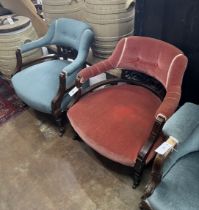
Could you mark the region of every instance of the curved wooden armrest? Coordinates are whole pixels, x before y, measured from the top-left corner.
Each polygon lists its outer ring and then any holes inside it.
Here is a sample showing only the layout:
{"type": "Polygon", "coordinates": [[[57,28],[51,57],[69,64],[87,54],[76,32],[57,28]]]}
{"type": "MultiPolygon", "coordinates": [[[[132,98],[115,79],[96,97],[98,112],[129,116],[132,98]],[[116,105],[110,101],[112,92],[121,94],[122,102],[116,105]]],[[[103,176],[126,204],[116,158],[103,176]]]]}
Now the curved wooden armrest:
{"type": "Polygon", "coordinates": [[[161,99],[162,99],[162,95],[161,95],[153,90],[155,89],[150,88],[149,86],[142,83],[140,81],[136,81],[124,79],[116,78],[107,79],[103,81],[99,82],[95,84],[94,84],[82,92],[81,86],[84,84],[84,80],[82,83],[81,78],[80,76],[76,78],[75,86],[79,89],[75,95],[74,99],[68,106],[68,108],[72,107],[79,99],[89,93],[102,86],[109,85],[117,85],[119,83],[126,83],[128,84],[141,86],[146,88],[153,92],[156,95],[161,99]]]}
{"type": "Polygon", "coordinates": [[[83,84],[80,77],[79,76],[76,80],[75,85],[79,90],[78,91],[75,95],[75,99],[72,101],[68,107],[70,108],[71,107],[82,97],[90,92],[91,92],[96,89],[102,86],[110,84],[113,85],[119,84],[117,83],[122,81],[120,80],[122,79],[110,79],[99,82],[95,84],[94,84],[88,88],[84,91],[82,93],[81,88],[83,84]]]}
{"type": "Polygon", "coordinates": [[[57,59],[60,57],[58,55],[54,54],[48,54],[50,55],[43,56],[39,58],[29,62],[23,63],[22,66],[27,66],[35,64],[40,62],[44,60],[50,59],[54,60],[52,59],[57,59]]]}
{"type": "Polygon", "coordinates": [[[55,54],[51,54],[44,56],[43,56],[39,58],[29,62],[23,63],[21,51],[20,49],[17,49],[16,52],[17,65],[16,66],[15,71],[12,75],[12,76],[18,72],[21,71],[22,67],[23,67],[35,64],[40,62],[44,60],[51,59],[58,59],[59,57],[59,56],[55,54]]]}
{"type": "Polygon", "coordinates": [[[144,196],[143,194],[142,199],[144,199],[150,196],[153,192],[156,187],[160,182],[162,178],[162,170],[165,160],[168,158],[170,154],[176,146],[177,145],[177,141],[172,137],[168,137],[170,138],[165,142],[167,143],[171,145],[171,146],[163,155],[157,154],[153,164],[151,176],[151,178],[145,189],[144,196]]]}
{"type": "MultiPolygon", "coordinates": [[[[107,79],[103,81],[97,83],[91,86],[85,91],[83,92],[81,96],[83,96],[102,86],[107,85],[117,85],[119,83],[125,83],[133,85],[136,85],[144,87],[148,89],[158,96],[161,100],[162,98],[162,96],[157,93],[151,88],[146,85],[145,84],[138,81],[129,80],[125,79],[115,78],[110,78],[112,79],[107,79]]],[[[76,81],[77,87],[80,87],[82,85],[81,80],[81,78],[78,78],[76,81]]]]}

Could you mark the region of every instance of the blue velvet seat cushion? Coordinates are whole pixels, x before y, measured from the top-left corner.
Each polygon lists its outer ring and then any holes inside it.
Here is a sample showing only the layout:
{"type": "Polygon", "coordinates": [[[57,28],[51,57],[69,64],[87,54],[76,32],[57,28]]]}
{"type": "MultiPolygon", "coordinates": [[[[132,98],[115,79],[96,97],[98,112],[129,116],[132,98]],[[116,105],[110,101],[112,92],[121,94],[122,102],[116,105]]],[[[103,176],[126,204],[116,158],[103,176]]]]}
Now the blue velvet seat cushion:
{"type": "Polygon", "coordinates": [[[148,204],[152,207],[153,210],[199,210],[199,151],[191,153],[186,155],[179,159],[176,163],[165,176],[162,181],[157,187],[153,194],[147,199],[148,204]]]}
{"type": "MultiPolygon", "coordinates": [[[[25,69],[13,76],[12,81],[13,86],[17,95],[29,106],[39,111],[46,113],[52,113],[51,104],[53,99],[56,95],[59,87],[59,75],[63,69],[65,67],[71,63],[71,62],[63,60],[54,60],[45,62],[29,67],[25,69]]],[[[71,87],[74,83],[76,75],[78,70],[68,77],[66,81],[67,87],[71,87]]],[[[62,109],[64,109],[70,99],[70,98],[67,94],[64,100],[64,105],[62,105],[62,109]]]]}

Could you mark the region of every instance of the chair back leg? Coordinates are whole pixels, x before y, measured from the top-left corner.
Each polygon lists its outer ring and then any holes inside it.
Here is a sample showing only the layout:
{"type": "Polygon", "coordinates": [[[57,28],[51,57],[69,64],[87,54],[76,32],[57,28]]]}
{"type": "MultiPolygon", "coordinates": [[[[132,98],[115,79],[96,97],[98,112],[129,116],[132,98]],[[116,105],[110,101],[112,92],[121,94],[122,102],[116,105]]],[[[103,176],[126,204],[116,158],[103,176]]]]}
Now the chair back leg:
{"type": "Polygon", "coordinates": [[[133,169],[133,189],[137,188],[137,187],[140,183],[144,169],[145,165],[145,161],[140,159],[139,162],[137,157],[136,163],[133,169]]]}
{"type": "Polygon", "coordinates": [[[56,123],[59,129],[59,135],[60,137],[63,136],[63,135],[65,131],[65,125],[62,115],[60,116],[55,118],[56,123]]]}
{"type": "Polygon", "coordinates": [[[154,210],[152,209],[151,209],[149,205],[143,200],[142,200],[139,206],[140,210],[154,210]]]}

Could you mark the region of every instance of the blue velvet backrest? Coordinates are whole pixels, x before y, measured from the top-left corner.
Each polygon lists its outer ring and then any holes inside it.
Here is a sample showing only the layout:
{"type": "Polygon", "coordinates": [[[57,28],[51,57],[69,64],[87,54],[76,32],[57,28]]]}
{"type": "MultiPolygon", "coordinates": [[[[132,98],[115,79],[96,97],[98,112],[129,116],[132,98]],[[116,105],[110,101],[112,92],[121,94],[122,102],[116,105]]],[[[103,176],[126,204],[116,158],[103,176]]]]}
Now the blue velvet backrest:
{"type": "Polygon", "coordinates": [[[71,19],[60,18],[62,19],[55,20],[50,27],[50,28],[47,34],[51,39],[50,43],[53,44],[55,44],[67,47],[71,47],[77,50],[79,49],[79,45],[81,38],[81,37],[85,30],[89,29],[90,30],[91,30],[90,26],[86,25],[88,24],[75,20],[71,19]]]}
{"type": "Polygon", "coordinates": [[[49,45],[57,45],[66,47],[70,47],[77,50],[78,52],[81,41],[87,45],[89,45],[93,36],[93,32],[90,26],[84,22],[72,19],[64,18],[60,18],[51,23],[49,27],[48,31],[45,36],[37,40],[25,44],[21,46],[21,49],[22,53],[30,50],[37,47],[41,47],[49,45]],[[86,40],[81,40],[86,38],[88,37],[90,40],[86,42],[84,41],[86,40]],[[89,35],[83,35],[87,33],[89,35]]]}

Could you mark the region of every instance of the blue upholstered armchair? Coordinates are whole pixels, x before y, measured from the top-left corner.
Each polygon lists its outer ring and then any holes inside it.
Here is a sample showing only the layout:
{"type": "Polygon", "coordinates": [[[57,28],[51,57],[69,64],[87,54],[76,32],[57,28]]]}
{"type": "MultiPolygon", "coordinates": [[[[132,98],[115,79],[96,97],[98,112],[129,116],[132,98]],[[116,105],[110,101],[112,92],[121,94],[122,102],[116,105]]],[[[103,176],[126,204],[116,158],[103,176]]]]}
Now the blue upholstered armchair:
{"type": "Polygon", "coordinates": [[[164,152],[164,154],[158,154],[153,165],[152,176],[151,180],[146,188],[145,194],[141,203],[141,209],[146,210],[199,210],[199,106],[191,103],[187,103],[182,107],[168,120],[163,128],[164,133],[168,136],[170,136],[167,143],[172,146],[167,148],[164,152]],[[177,141],[178,143],[177,149],[173,151],[172,147],[176,144],[177,141]]]}
{"type": "Polygon", "coordinates": [[[52,22],[46,35],[38,40],[33,41],[22,45],[20,49],[18,49],[16,53],[17,57],[17,61],[16,73],[12,78],[12,83],[17,95],[29,106],[36,110],[53,115],[60,127],[60,131],[63,132],[63,129],[61,117],[71,99],[67,92],[74,86],[77,73],[85,66],[85,62],[93,39],[93,32],[90,26],[85,23],[75,20],[62,18],[52,22]],[[51,45],[57,46],[57,55],[48,55],[28,64],[22,64],[22,54],[34,49],[51,45]],[[71,58],[71,52],[76,52],[76,57],[72,60],[67,58],[71,58]],[[66,51],[63,56],[62,51],[66,51]],[[66,52],[68,52],[68,57],[66,57],[66,52]]]}

